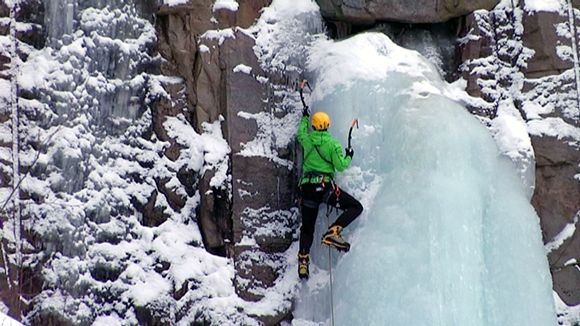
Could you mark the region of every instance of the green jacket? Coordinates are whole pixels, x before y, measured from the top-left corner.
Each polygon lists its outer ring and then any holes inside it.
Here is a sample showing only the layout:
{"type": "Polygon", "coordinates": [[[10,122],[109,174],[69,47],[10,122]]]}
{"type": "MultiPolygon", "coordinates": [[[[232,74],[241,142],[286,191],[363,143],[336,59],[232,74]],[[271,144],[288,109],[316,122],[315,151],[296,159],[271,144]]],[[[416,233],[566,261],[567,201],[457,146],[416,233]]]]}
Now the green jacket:
{"type": "MultiPolygon", "coordinates": [[[[299,141],[303,148],[304,157],[303,162],[303,175],[314,172],[318,172],[330,175],[333,179],[336,171],[340,172],[345,170],[350,165],[352,158],[344,155],[342,145],[327,131],[316,131],[308,132],[309,122],[309,117],[303,117],[300,122],[297,136],[299,141]],[[318,146],[318,152],[315,147],[318,146]]],[[[300,184],[308,182],[304,177],[300,184]]]]}

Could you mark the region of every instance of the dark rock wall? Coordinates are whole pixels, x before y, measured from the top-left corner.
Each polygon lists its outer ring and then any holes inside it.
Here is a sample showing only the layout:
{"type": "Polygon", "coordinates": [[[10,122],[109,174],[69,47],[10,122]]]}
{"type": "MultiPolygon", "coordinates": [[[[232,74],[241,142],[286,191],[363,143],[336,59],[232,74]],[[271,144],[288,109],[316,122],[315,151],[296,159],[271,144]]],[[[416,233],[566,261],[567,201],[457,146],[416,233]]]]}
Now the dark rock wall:
{"type": "MultiPolygon", "coordinates": [[[[247,119],[247,115],[258,114],[269,114],[280,99],[275,98],[272,82],[263,82],[270,76],[262,70],[254,52],[254,38],[238,27],[247,28],[259,17],[260,9],[268,5],[270,1],[238,1],[239,9],[235,12],[226,10],[210,11],[213,1],[201,2],[173,7],[160,7],[157,29],[160,36],[160,52],[166,61],[162,69],[167,74],[181,76],[185,81],[185,92],[197,130],[201,132],[203,123],[223,119],[222,129],[231,149],[230,162],[231,188],[227,194],[208,185],[211,174],[204,175],[199,185],[201,204],[198,210],[198,217],[206,248],[209,252],[233,258],[236,271],[235,285],[238,296],[249,301],[257,301],[263,298],[266,291],[273,286],[285,263],[284,253],[292,243],[297,214],[294,208],[295,173],[292,167],[282,165],[269,158],[242,153],[245,144],[255,139],[260,127],[255,119],[247,119]],[[277,234],[268,234],[265,230],[278,223],[283,231],[277,234]],[[239,65],[245,69],[252,69],[250,73],[235,69],[239,65]]],[[[283,311],[277,316],[260,316],[256,318],[269,325],[277,324],[288,312],[283,311]]],[[[282,156],[293,155],[293,150],[282,149],[282,156]]]]}
{"type": "Polygon", "coordinates": [[[322,15],[327,19],[333,21],[339,21],[357,24],[365,24],[370,25],[380,22],[428,23],[433,23],[444,22],[452,18],[463,16],[477,9],[491,9],[500,1],[494,0],[479,0],[475,1],[459,0],[441,0],[437,1],[429,0],[415,0],[411,1],[397,0],[316,0],[320,7],[322,15]]]}

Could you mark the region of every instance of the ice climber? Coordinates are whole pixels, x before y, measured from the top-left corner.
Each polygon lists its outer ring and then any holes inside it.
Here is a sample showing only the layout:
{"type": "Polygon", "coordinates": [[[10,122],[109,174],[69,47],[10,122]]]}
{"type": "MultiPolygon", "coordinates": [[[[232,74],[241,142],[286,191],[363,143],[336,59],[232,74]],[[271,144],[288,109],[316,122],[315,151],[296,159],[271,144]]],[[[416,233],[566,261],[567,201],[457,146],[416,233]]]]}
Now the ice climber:
{"type": "Polygon", "coordinates": [[[302,222],[298,258],[299,263],[298,272],[300,278],[308,278],[309,274],[310,249],[312,245],[319,205],[323,203],[344,210],[341,214],[322,237],[322,244],[329,245],[341,251],[346,251],[350,250],[350,244],[343,239],[340,232],[360,215],[363,210],[361,203],[335,184],[334,177],[336,171],[340,172],[344,170],[350,165],[354,152],[352,148],[347,148],[344,155],[341,144],[328,132],[331,123],[329,115],[323,112],[316,112],[312,117],[312,132],[308,132],[309,116],[308,106],[303,102],[304,106],[303,116],[299,125],[297,137],[303,148],[303,175],[300,182],[302,222]]]}

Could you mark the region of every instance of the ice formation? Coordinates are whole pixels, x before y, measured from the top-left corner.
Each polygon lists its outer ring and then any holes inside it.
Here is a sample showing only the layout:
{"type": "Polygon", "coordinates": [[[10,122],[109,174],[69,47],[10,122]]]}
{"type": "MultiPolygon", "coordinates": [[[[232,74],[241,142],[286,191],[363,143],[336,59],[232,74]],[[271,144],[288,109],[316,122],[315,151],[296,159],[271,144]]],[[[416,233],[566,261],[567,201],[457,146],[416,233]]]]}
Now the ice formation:
{"type": "MultiPolygon", "coordinates": [[[[556,325],[550,275],[537,215],[527,199],[526,190],[511,161],[501,154],[490,134],[481,123],[452,99],[453,87],[442,81],[434,67],[417,53],[398,47],[385,35],[374,33],[365,33],[340,42],[320,41],[313,49],[309,68],[318,76],[313,97],[315,110],[327,110],[333,118],[332,133],[345,139],[350,120],[358,116],[362,128],[354,133],[355,165],[341,184],[363,200],[366,207],[363,217],[348,228],[346,235],[354,246],[348,254],[328,253],[326,249],[316,245],[313,252],[315,268],[313,278],[303,286],[294,324],[330,323],[331,318],[328,258],[332,258],[334,325],[556,325]]],[[[328,223],[322,211],[317,229],[322,232],[328,223]]]]}

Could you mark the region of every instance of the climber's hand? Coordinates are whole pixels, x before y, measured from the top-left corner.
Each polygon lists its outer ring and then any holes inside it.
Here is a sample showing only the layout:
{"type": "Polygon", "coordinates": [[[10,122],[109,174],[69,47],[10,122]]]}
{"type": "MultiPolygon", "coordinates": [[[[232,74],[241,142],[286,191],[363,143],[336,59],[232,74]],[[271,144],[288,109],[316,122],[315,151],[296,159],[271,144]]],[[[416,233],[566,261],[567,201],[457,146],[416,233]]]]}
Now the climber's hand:
{"type": "Polygon", "coordinates": [[[345,156],[351,157],[352,158],[354,154],[354,150],[351,148],[346,148],[345,152],[345,156]]]}

